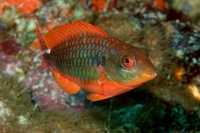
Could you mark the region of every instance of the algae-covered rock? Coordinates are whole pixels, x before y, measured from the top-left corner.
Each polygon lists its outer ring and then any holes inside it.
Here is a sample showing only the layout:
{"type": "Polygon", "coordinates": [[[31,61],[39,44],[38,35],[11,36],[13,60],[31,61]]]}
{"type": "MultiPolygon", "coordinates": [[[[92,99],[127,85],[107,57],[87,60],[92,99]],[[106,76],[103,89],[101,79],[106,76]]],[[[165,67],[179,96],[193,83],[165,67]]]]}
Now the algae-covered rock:
{"type": "Polygon", "coordinates": [[[29,86],[25,86],[15,78],[8,76],[9,75],[0,74],[0,132],[27,132],[31,133],[40,132],[103,132],[103,117],[100,118],[100,110],[96,109],[87,110],[83,112],[78,112],[71,110],[61,110],[41,111],[37,110],[37,106],[34,105],[31,100],[31,96],[29,86]]]}

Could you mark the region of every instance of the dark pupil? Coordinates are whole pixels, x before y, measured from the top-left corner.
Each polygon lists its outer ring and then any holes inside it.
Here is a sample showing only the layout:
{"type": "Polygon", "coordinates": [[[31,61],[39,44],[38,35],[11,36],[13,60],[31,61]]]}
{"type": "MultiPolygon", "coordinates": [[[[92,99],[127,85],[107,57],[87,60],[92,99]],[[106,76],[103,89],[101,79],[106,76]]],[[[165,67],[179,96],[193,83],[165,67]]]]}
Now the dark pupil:
{"type": "Polygon", "coordinates": [[[127,57],[125,60],[126,63],[129,63],[129,59],[127,57]]]}

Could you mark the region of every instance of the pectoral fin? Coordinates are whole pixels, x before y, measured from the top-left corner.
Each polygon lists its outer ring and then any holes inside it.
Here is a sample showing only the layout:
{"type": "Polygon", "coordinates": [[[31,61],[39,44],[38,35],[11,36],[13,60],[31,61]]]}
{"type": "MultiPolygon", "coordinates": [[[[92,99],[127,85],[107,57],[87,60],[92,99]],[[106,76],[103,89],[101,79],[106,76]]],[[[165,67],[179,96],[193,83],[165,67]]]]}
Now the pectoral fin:
{"type": "Polygon", "coordinates": [[[111,95],[103,95],[95,93],[89,93],[91,94],[87,95],[87,99],[94,101],[97,101],[105,99],[112,97],[111,95]]]}
{"type": "Polygon", "coordinates": [[[81,88],[81,87],[72,82],[57,72],[51,68],[52,73],[56,81],[60,87],[68,93],[72,94],[76,94],[81,88]]]}

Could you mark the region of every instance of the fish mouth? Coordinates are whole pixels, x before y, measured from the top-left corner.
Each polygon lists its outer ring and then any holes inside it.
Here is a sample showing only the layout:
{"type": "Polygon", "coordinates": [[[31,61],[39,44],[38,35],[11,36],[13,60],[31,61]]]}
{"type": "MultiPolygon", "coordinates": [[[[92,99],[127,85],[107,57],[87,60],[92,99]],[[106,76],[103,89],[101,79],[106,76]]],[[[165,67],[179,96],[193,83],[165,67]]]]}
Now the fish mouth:
{"type": "Polygon", "coordinates": [[[138,80],[138,84],[136,81],[137,84],[128,85],[128,87],[136,88],[149,81],[153,79],[157,76],[157,73],[156,72],[152,73],[144,72],[146,73],[142,73],[141,77],[142,78],[138,80]]]}
{"type": "Polygon", "coordinates": [[[148,81],[154,79],[157,75],[157,73],[155,72],[151,73],[147,72],[143,72],[145,73],[142,73],[142,77],[148,81]]]}
{"type": "Polygon", "coordinates": [[[136,80],[135,80],[132,82],[128,84],[125,84],[122,86],[132,89],[136,88],[149,81],[153,79],[157,76],[157,73],[155,72],[153,73],[146,72],[142,73],[140,77],[136,80]]]}
{"type": "Polygon", "coordinates": [[[144,84],[146,82],[142,82],[138,84],[136,84],[132,85],[134,84],[130,85],[124,85],[124,87],[126,87],[130,89],[131,90],[140,86],[144,84]]]}

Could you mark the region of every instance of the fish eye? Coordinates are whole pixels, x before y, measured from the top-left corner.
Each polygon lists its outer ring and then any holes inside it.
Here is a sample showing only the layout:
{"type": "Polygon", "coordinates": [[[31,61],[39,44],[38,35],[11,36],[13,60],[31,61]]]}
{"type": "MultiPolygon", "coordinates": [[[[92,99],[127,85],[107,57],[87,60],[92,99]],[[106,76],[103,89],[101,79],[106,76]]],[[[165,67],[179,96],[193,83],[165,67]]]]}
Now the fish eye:
{"type": "Polygon", "coordinates": [[[134,64],[136,63],[134,57],[128,55],[124,55],[122,59],[122,63],[123,67],[127,68],[131,68],[136,65],[134,64]]]}

